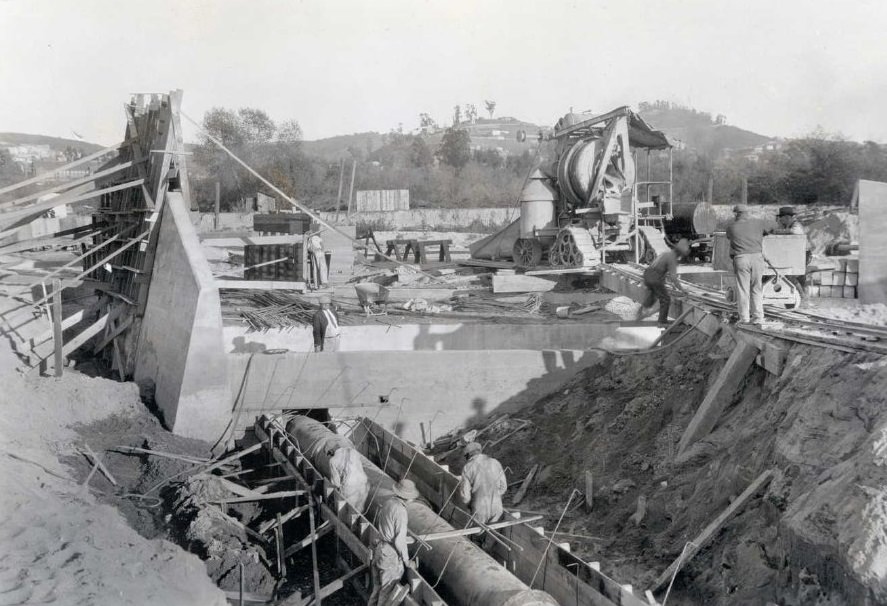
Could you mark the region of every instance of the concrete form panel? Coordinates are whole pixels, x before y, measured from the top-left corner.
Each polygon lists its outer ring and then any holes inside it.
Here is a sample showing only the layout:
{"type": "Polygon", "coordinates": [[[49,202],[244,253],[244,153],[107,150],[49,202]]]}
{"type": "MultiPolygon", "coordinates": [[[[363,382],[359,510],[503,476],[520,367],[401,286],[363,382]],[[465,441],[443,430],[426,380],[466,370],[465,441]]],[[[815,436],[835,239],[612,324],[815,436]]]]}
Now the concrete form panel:
{"type": "Polygon", "coordinates": [[[226,375],[227,367],[223,349],[220,299],[210,268],[200,249],[200,244],[181,193],[172,192],[167,195],[159,226],[160,231],[150,291],[141,327],[140,342],[134,377],[140,384],[153,383],[155,400],[167,424],[174,433],[213,441],[220,436],[230,418],[230,400],[226,375]]]}
{"type": "Polygon", "coordinates": [[[860,180],[858,184],[859,238],[859,265],[858,290],[860,302],[864,304],[877,303],[887,303],[887,183],[872,181],[860,180]]]}

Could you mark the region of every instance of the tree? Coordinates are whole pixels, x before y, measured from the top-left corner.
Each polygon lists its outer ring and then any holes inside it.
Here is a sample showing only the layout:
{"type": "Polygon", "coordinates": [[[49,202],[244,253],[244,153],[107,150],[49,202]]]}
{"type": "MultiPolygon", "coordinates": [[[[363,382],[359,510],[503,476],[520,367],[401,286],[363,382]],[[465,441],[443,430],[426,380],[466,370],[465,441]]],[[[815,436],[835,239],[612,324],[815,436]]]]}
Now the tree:
{"type": "Polygon", "coordinates": [[[472,124],[476,122],[478,113],[475,104],[466,104],[465,109],[466,116],[468,120],[472,124]]]}
{"type": "Polygon", "coordinates": [[[461,172],[470,159],[471,155],[470,148],[470,136],[466,130],[453,127],[446,130],[442,139],[440,147],[437,154],[442,162],[456,169],[457,173],[461,172]]]}
{"type": "Polygon", "coordinates": [[[461,109],[459,105],[454,106],[453,128],[457,127],[461,122],[461,109]]]}
{"type": "Polygon", "coordinates": [[[424,129],[429,129],[433,130],[437,128],[436,121],[427,113],[419,113],[420,121],[420,127],[424,129]]]}
{"type": "Polygon", "coordinates": [[[485,106],[490,116],[491,121],[492,120],[497,103],[493,100],[485,100],[485,106]]]}
{"type": "Polygon", "coordinates": [[[421,168],[431,166],[433,163],[433,155],[423,138],[418,136],[412,139],[410,146],[410,162],[414,167],[421,168]]]}

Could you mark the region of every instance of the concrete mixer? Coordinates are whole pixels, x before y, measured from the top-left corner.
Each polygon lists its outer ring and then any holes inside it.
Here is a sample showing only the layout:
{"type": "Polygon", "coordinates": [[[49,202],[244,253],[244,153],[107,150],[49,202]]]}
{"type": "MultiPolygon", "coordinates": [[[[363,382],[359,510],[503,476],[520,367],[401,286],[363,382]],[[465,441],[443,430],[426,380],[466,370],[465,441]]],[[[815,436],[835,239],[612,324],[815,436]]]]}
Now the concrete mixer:
{"type": "MultiPolygon", "coordinates": [[[[534,267],[546,262],[553,267],[592,267],[606,261],[648,261],[668,249],[664,236],[663,222],[671,217],[671,146],[664,133],[653,129],[637,114],[625,106],[602,115],[568,114],[559,120],[549,139],[555,141],[555,161],[545,169],[537,169],[529,176],[521,194],[517,236],[512,247],[512,258],[519,267],[534,267]],[[655,181],[650,178],[650,151],[668,150],[668,177],[655,181]],[[636,179],[637,153],[646,151],[647,178],[641,182],[636,179]],[[663,193],[650,195],[656,186],[663,193]],[[644,200],[639,200],[638,192],[646,194],[644,200]]],[[[482,247],[472,255],[484,259],[482,247]]],[[[499,245],[501,240],[491,236],[490,241],[499,245]]]]}

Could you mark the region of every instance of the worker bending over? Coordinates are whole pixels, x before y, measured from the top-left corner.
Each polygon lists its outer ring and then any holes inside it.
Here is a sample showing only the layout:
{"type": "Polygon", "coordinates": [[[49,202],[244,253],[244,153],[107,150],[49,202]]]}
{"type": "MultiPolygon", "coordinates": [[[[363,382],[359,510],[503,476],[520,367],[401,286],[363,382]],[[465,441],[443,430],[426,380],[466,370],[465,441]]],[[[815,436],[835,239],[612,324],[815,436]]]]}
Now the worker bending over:
{"type": "MultiPolygon", "coordinates": [[[[360,305],[367,316],[378,315],[372,308],[376,305],[387,304],[389,293],[388,289],[377,283],[373,282],[363,282],[355,285],[355,291],[360,305]]],[[[383,309],[382,313],[385,313],[383,309]]]]}
{"type": "Polygon", "coordinates": [[[367,606],[386,606],[393,603],[399,603],[393,598],[400,591],[400,582],[409,563],[409,557],[407,549],[407,538],[408,518],[406,503],[415,500],[420,495],[414,484],[410,479],[403,479],[393,486],[393,496],[386,500],[379,511],[376,521],[380,539],[373,549],[372,566],[373,589],[367,606]]]}
{"type": "Polygon", "coordinates": [[[313,327],[314,349],[315,352],[327,351],[332,352],[338,351],[339,347],[340,335],[339,318],[336,312],[331,305],[331,297],[324,295],[319,299],[318,308],[312,319],[313,327]]]}
{"type": "Polygon", "coordinates": [[[663,325],[668,323],[668,317],[671,301],[666,283],[669,279],[677,289],[683,292],[684,289],[679,280],[677,270],[679,261],[690,254],[690,243],[685,239],[680,239],[674,248],[660,254],[645,270],[643,274],[643,280],[646,290],[645,296],[636,319],[640,320],[648,314],[658,299],[659,305],[658,323],[663,325]]]}
{"type": "Polygon", "coordinates": [[[464,452],[467,461],[462,471],[459,488],[461,500],[468,505],[471,513],[480,523],[487,524],[495,522],[501,517],[503,512],[502,497],[507,489],[507,481],[501,464],[494,458],[482,454],[480,444],[473,442],[466,445],[464,452]]]}
{"type": "Polygon", "coordinates": [[[764,320],[762,282],[765,269],[765,261],[763,255],[763,237],[774,230],[763,220],[751,217],[747,205],[737,205],[733,208],[735,219],[727,228],[726,235],[730,243],[730,256],[732,260],[737,282],[737,309],[740,323],[762,324],[764,320]]]}
{"type": "Polygon", "coordinates": [[[364,511],[368,494],[368,481],[359,454],[354,448],[341,443],[334,443],[328,450],[330,469],[329,479],[331,484],[341,492],[347,502],[360,512],[364,511]]]}

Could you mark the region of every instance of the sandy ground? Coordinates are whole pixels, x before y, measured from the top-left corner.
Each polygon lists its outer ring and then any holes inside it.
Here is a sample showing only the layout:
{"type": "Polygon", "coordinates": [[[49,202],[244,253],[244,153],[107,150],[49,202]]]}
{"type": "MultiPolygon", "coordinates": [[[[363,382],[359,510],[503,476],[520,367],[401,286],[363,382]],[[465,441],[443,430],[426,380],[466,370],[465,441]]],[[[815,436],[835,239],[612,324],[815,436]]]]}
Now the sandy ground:
{"type": "MultiPolygon", "coordinates": [[[[114,507],[100,504],[94,492],[73,479],[70,469],[59,459],[74,456],[81,443],[72,427],[79,423],[88,423],[113,415],[135,415],[143,412],[135,385],[91,378],[69,369],[62,378],[24,376],[14,369],[19,363],[5,339],[0,339],[0,407],[0,514],[4,520],[0,533],[0,605],[31,603],[102,605],[139,604],[190,605],[194,604],[225,605],[224,594],[209,581],[202,560],[165,540],[148,540],[136,533],[114,507]]],[[[93,477],[96,485],[105,478],[93,477]]]]}

